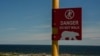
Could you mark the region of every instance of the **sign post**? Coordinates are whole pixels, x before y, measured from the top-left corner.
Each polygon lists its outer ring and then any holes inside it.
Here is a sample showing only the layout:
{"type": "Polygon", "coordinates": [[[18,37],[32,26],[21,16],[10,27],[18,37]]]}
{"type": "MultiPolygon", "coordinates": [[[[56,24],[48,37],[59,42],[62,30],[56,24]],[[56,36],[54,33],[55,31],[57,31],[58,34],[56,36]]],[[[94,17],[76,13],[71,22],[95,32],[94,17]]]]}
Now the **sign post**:
{"type": "Polygon", "coordinates": [[[52,8],[53,6],[52,13],[52,56],[59,56],[59,49],[58,40],[81,40],[82,38],[82,8],[60,8],[59,10],[59,0],[51,0],[53,1],[53,5],[52,8]]]}
{"type": "MultiPolygon", "coordinates": [[[[58,44],[58,40],[52,40],[52,56],[59,56],[59,49],[58,44]]],[[[52,8],[54,9],[58,9],[59,7],[59,0],[52,0],[52,8]]],[[[53,33],[57,30],[53,28],[52,31],[53,33]]]]}

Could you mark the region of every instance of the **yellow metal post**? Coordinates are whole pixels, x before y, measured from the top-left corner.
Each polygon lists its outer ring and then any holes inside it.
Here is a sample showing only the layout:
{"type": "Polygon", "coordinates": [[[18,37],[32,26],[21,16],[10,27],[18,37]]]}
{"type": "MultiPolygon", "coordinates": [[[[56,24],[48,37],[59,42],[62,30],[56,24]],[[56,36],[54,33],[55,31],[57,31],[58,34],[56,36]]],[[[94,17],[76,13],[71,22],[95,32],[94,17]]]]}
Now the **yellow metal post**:
{"type": "MultiPolygon", "coordinates": [[[[58,40],[52,40],[52,56],[59,56],[59,49],[58,40]]],[[[59,7],[59,0],[52,0],[52,8],[54,9],[58,9],[59,7]]]]}

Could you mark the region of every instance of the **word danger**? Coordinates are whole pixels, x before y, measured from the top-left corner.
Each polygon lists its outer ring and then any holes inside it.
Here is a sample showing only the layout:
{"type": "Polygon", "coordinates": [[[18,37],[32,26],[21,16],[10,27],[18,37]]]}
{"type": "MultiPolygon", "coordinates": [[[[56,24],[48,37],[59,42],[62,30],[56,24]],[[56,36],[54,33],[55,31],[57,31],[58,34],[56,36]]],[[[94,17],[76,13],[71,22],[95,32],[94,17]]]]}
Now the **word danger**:
{"type": "Polygon", "coordinates": [[[60,21],[60,25],[59,29],[80,29],[79,24],[79,22],[77,21],[60,21]]]}
{"type": "Polygon", "coordinates": [[[79,25],[79,22],[77,21],[60,21],[60,25],[79,25]]]}

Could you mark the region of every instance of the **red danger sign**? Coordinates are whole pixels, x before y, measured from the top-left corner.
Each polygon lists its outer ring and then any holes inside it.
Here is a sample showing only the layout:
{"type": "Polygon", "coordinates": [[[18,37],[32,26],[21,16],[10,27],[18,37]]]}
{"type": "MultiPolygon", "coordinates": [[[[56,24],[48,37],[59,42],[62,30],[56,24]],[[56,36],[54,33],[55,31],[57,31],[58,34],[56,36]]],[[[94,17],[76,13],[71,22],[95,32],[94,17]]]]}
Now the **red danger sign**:
{"type": "Polygon", "coordinates": [[[53,9],[52,12],[52,21],[53,19],[52,24],[52,31],[53,29],[52,34],[53,32],[52,36],[52,40],[81,40],[82,38],[82,9],[80,8],[64,8],[60,9],[53,9]]]}

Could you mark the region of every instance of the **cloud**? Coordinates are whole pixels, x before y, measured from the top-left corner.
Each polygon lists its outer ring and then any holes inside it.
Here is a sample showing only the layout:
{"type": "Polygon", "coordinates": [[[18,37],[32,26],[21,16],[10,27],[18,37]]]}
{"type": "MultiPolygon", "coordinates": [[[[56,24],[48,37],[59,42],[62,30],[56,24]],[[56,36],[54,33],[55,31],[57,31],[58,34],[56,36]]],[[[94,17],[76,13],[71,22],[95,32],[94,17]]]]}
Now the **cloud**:
{"type": "MultiPolygon", "coordinates": [[[[31,28],[25,29],[26,32],[25,33],[21,33],[22,36],[23,34],[22,39],[23,40],[28,40],[26,41],[31,40],[51,40],[51,28],[50,27],[52,26],[48,25],[37,25],[39,26],[35,26],[30,29],[31,28]]],[[[19,38],[21,38],[20,35],[19,38]]]]}
{"type": "Polygon", "coordinates": [[[33,37],[33,40],[51,40],[51,33],[43,33],[39,34],[35,34],[33,37]]]}
{"type": "Polygon", "coordinates": [[[7,28],[7,30],[16,30],[16,28],[7,28]]]}
{"type": "MultiPolygon", "coordinates": [[[[4,43],[9,44],[7,43],[14,44],[21,44],[19,43],[26,44],[51,44],[51,37],[52,39],[51,34],[52,34],[50,29],[52,29],[50,27],[52,26],[48,25],[44,24],[46,25],[40,25],[32,27],[28,27],[23,29],[21,28],[20,30],[16,28],[11,27],[13,28],[7,28],[7,30],[16,30],[20,31],[21,29],[21,32],[16,32],[18,33],[12,32],[14,33],[8,33],[7,37],[6,35],[5,37],[7,38],[2,38],[0,41],[0,43],[4,43]],[[49,32],[44,32],[47,31],[49,32]]],[[[81,45],[79,44],[85,45],[89,44],[90,45],[96,45],[96,42],[98,46],[99,43],[98,43],[100,39],[99,35],[100,37],[100,32],[99,27],[85,27],[85,29],[84,27],[82,31],[84,32],[82,32],[83,34],[82,33],[83,37],[82,35],[83,40],[81,41],[76,41],[78,40],[72,41],[69,40],[69,41],[64,40],[66,41],[59,41],[60,44],[64,45],[68,44],[66,45],[74,45],[72,44],[77,45],[81,45]],[[94,44],[91,44],[92,43],[94,44]]]]}
{"type": "Polygon", "coordinates": [[[8,31],[6,32],[13,31],[17,30],[17,28],[11,27],[10,27],[8,28],[6,28],[0,29],[0,32],[5,32],[8,31]]]}
{"type": "Polygon", "coordinates": [[[15,34],[6,38],[0,39],[0,43],[4,44],[2,43],[6,44],[4,43],[9,44],[9,43],[12,44],[17,44],[24,43],[22,44],[31,43],[35,41],[35,43],[33,44],[41,43],[41,41],[45,41],[49,40],[50,42],[51,38],[51,33],[41,33],[37,34],[29,33],[21,33],[17,34],[15,36],[15,34]],[[38,42],[36,42],[36,41],[37,41],[38,42]],[[40,41],[40,42],[39,43],[39,41],[40,41]]]}
{"type": "Polygon", "coordinates": [[[27,41],[32,40],[51,40],[51,33],[44,33],[32,34],[33,33],[29,34],[31,33],[21,36],[23,37],[18,37],[20,41],[21,39],[23,42],[23,40],[27,41]]]}
{"type": "Polygon", "coordinates": [[[32,32],[36,34],[41,33],[46,33],[51,32],[51,26],[49,25],[40,25],[36,26],[30,27],[26,29],[23,30],[27,32],[32,32]]]}
{"type": "Polygon", "coordinates": [[[92,39],[100,39],[100,29],[96,27],[87,27],[89,28],[84,28],[83,31],[83,38],[92,39]]]}
{"type": "Polygon", "coordinates": [[[51,27],[50,23],[49,25],[43,25],[35,26],[32,28],[50,28],[51,27]]]}
{"type": "Polygon", "coordinates": [[[72,40],[67,41],[69,40],[61,40],[60,42],[59,40],[59,45],[100,45],[100,41],[98,40],[79,40],[81,41],[75,40],[76,41],[72,40]]]}

